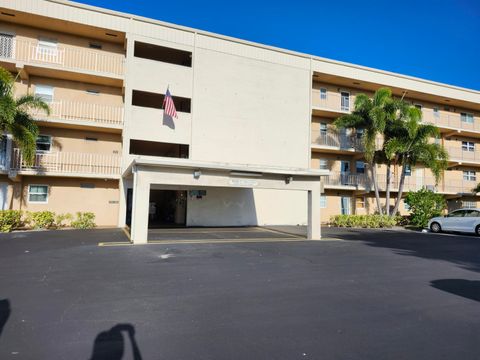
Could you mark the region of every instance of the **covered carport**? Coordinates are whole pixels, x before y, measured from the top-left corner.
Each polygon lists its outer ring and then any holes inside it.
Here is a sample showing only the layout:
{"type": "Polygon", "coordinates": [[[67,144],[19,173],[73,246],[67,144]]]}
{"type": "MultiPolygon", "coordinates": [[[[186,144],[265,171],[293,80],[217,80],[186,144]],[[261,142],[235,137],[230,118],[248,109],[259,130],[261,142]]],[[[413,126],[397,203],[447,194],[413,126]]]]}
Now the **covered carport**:
{"type": "Polygon", "coordinates": [[[278,168],[262,166],[234,165],[230,164],[201,162],[184,159],[155,159],[138,157],[132,161],[124,173],[124,177],[133,176],[132,212],[131,219],[131,239],[134,244],[146,244],[149,239],[149,202],[151,189],[174,189],[178,190],[203,189],[267,189],[301,191],[307,193],[307,239],[321,239],[320,218],[320,196],[321,188],[320,177],[328,175],[328,171],[291,168],[278,168]]]}

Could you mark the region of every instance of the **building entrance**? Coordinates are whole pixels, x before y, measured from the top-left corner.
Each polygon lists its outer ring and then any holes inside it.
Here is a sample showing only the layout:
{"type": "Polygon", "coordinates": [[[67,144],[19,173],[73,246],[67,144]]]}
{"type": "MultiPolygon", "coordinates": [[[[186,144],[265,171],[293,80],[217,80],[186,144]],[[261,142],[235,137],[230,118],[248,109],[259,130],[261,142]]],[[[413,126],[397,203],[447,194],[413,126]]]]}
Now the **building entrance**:
{"type": "Polygon", "coordinates": [[[149,215],[148,227],[151,228],[174,227],[182,227],[186,226],[186,216],[187,192],[178,190],[150,190],[149,209],[149,215]]]}

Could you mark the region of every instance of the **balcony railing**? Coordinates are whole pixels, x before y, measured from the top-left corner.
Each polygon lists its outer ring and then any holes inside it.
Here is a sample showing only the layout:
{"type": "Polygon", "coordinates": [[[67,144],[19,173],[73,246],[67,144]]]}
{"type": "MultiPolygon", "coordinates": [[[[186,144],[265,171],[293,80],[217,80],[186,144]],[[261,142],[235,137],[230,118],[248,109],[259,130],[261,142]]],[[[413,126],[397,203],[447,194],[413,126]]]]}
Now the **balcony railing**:
{"type": "Polygon", "coordinates": [[[312,133],[312,143],[318,145],[329,147],[333,147],[341,149],[363,151],[363,147],[362,140],[354,135],[349,135],[341,134],[331,131],[327,131],[314,130],[312,133]]]}
{"type": "Polygon", "coordinates": [[[120,156],[114,155],[107,155],[91,153],[51,152],[53,153],[36,153],[34,162],[32,166],[27,166],[24,162],[20,149],[14,149],[11,164],[11,170],[19,172],[26,171],[24,172],[44,173],[89,175],[93,175],[115,177],[120,174],[120,156]]]}
{"type": "Polygon", "coordinates": [[[450,113],[443,111],[438,111],[436,112],[431,109],[422,109],[423,116],[422,118],[424,122],[431,123],[439,127],[459,128],[460,129],[476,131],[480,131],[480,119],[477,117],[463,117],[463,121],[461,113],[450,113]]]}
{"type": "Polygon", "coordinates": [[[68,69],[91,71],[101,73],[117,75],[124,75],[124,56],[120,54],[115,54],[98,51],[65,45],[50,46],[40,45],[37,42],[19,39],[5,35],[0,35],[0,58],[18,60],[27,63],[49,64],[68,69]]]}
{"type": "Polygon", "coordinates": [[[454,161],[473,162],[480,162],[480,151],[475,150],[471,151],[465,150],[459,147],[448,147],[447,149],[449,156],[450,159],[454,161]]]}
{"type": "Polygon", "coordinates": [[[48,116],[43,112],[38,112],[34,114],[35,118],[39,120],[52,120],[64,122],[75,121],[90,123],[101,126],[121,126],[123,123],[123,106],[116,106],[68,101],[54,101],[49,103],[51,111],[50,115],[48,116]]]}
{"type": "Polygon", "coordinates": [[[336,112],[341,112],[343,113],[352,111],[354,108],[354,102],[355,98],[353,96],[345,97],[339,93],[329,92],[327,91],[326,95],[322,97],[320,90],[314,88],[313,93],[312,103],[314,107],[336,112]]]}

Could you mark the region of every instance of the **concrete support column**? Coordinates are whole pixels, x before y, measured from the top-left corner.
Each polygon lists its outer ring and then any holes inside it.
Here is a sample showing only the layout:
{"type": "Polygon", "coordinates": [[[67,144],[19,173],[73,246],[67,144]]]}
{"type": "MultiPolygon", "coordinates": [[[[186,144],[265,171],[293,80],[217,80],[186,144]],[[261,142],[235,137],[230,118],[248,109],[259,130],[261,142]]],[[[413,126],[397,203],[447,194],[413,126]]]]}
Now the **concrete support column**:
{"type": "Polygon", "coordinates": [[[131,238],[134,244],[146,244],[148,239],[148,220],[149,216],[148,212],[149,208],[150,183],[145,180],[145,176],[142,176],[141,172],[136,171],[134,174],[133,193],[132,223],[131,230],[131,238]]]}
{"type": "Polygon", "coordinates": [[[313,240],[321,240],[321,226],[320,201],[320,184],[314,184],[313,189],[308,191],[308,226],[307,235],[308,239],[313,240]]]}

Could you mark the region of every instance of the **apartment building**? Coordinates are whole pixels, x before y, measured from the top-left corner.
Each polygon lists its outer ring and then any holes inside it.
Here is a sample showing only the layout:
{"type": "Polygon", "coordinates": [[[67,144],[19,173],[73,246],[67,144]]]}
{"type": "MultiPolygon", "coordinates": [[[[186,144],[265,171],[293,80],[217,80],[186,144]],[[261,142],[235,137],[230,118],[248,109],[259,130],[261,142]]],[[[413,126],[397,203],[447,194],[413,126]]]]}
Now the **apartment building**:
{"type": "MultiPolygon", "coordinates": [[[[436,184],[428,170],[419,166],[408,171],[406,190],[427,186],[446,195],[450,208],[477,205],[477,197],[470,191],[476,183],[476,169],[480,164],[477,141],[480,137],[480,92],[289,51],[140,17],[61,0],[0,0],[0,65],[17,75],[15,91],[19,94],[36,93],[50,103],[52,114],[34,114],[41,128],[35,164],[29,168],[7,133],[2,140],[0,198],[2,207],[29,210],[49,209],[58,212],[94,211],[99,225],[120,226],[129,225],[134,243],[147,242],[149,228],[159,226],[217,226],[283,224],[308,224],[309,238],[320,238],[320,222],[326,222],[332,214],[374,212],[373,194],[362,154],[361,132],[338,132],[331,125],[335,118],[352,110],[356,93],[370,94],[384,85],[423,109],[423,120],[437,124],[443,133],[438,140],[450,150],[450,164],[440,183],[436,184]],[[172,94],[179,118],[172,118],[163,113],[162,106],[167,87],[172,94]]],[[[391,185],[394,197],[398,187],[399,170],[395,167],[391,185]]],[[[402,205],[401,212],[409,211],[402,205]]]]}

